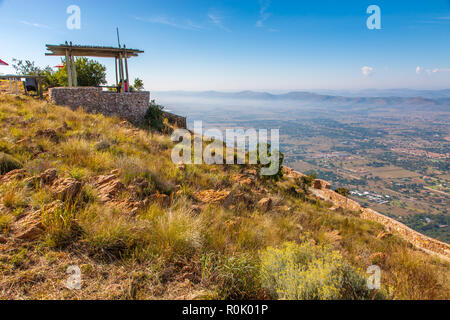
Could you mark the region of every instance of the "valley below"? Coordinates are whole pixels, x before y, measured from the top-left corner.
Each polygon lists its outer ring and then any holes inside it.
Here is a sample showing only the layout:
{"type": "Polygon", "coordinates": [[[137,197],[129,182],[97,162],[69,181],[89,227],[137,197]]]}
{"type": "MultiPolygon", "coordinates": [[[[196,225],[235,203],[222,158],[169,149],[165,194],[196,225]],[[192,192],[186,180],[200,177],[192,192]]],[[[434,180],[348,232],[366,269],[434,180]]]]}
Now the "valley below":
{"type": "Polygon", "coordinates": [[[194,120],[202,120],[204,128],[280,129],[280,148],[285,156],[285,165],[304,173],[315,173],[319,178],[329,181],[334,189],[343,187],[350,191],[350,197],[363,205],[395,219],[424,234],[445,242],[450,243],[450,216],[448,211],[450,192],[450,104],[448,98],[379,97],[367,98],[328,96],[306,93],[294,93],[279,95],[252,92],[230,93],[207,92],[201,93],[166,92],[156,93],[152,97],[171,111],[187,116],[191,127],[194,120]]]}

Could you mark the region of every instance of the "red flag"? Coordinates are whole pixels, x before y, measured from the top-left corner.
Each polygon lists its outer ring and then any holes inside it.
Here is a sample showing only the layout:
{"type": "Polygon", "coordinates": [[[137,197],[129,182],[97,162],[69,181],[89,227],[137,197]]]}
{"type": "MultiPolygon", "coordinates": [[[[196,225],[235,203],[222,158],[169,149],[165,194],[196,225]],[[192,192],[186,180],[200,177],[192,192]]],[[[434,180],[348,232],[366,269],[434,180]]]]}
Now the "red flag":
{"type": "Polygon", "coordinates": [[[8,64],[2,60],[0,58],[0,65],[8,66],[8,64]]]}

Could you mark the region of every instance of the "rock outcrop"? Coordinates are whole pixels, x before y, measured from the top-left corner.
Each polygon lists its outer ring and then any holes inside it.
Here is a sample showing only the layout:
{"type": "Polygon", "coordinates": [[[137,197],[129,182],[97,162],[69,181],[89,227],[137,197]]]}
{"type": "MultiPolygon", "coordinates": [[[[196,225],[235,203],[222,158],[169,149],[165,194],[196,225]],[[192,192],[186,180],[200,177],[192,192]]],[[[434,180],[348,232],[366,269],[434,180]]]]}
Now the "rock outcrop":
{"type": "Polygon", "coordinates": [[[116,174],[112,174],[108,175],[104,175],[93,178],[93,183],[99,193],[99,197],[101,201],[105,202],[109,202],[113,200],[121,191],[125,190],[125,187],[116,174]]]}
{"type": "Polygon", "coordinates": [[[194,194],[195,199],[200,202],[203,203],[225,203],[229,201],[231,197],[230,198],[231,193],[230,191],[222,190],[223,191],[209,190],[204,190],[194,194]]]}
{"type": "Polygon", "coordinates": [[[6,183],[10,182],[14,180],[19,180],[24,179],[27,175],[27,173],[25,169],[15,169],[17,170],[13,170],[0,177],[0,183],[6,183]]]}
{"type": "Polygon", "coordinates": [[[67,201],[73,199],[78,195],[81,190],[82,186],[81,182],[78,181],[72,178],[60,178],[56,180],[55,181],[51,188],[52,193],[54,193],[57,198],[63,201],[67,201]]]}

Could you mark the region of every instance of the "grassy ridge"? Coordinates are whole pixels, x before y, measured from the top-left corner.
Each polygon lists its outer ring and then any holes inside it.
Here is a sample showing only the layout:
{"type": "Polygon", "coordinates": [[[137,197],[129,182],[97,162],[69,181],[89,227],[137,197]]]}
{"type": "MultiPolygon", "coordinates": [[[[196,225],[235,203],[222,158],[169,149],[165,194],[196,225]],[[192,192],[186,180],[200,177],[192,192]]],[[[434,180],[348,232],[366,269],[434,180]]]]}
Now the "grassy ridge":
{"type": "Polygon", "coordinates": [[[254,168],[249,166],[174,165],[170,159],[172,144],[170,137],[137,129],[119,119],[85,113],[81,110],[74,111],[29,98],[0,95],[0,150],[7,166],[24,167],[27,177],[35,177],[50,169],[56,169],[58,176],[80,182],[81,190],[72,198],[57,203],[59,208],[50,210],[57,200],[51,186],[30,183],[26,178],[0,183],[0,232],[6,243],[0,245],[0,298],[52,299],[161,299],[208,298],[231,299],[278,298],[335,299],[448,299],[450,290],[446,281],[449,277],[449,265],[416,250],[395,235],[383,236],[383,226],[359,218],[359,213],[329,210],[330,204],[319,201],[305,193],[301,181],[284,178],[280,181],[263,180],[251,173],[254,168]],[[35,241],[15,240],[15,228],[25,218],[37,212],[46,231],[35,241]],[[102,201],[94,179],[114,172],[124,186],[113,201],[102,201]],[[382,291],[368,292],[365,288],[365,269],[374,263],[382,268],[382,291]],[[212,189],[230,191],[230,200],[222,203],[201,203],[196,196],[197,192],[212,189]],[[66,290],[67,268],[70,264],[80,266],[82,273],[82,290],[66,290]],[[136,211],[123,204],[142,202],[166,194],[170,202],[148,201],[136,211]],[[257,205],[262,198],[271,198],[273,205],[266,208],[257,205]],[[238,182],[238,175],[250,176],[251,184],[238,182]],[[136,192],[136,181],[145,182],[145,187],[136,192]]]}

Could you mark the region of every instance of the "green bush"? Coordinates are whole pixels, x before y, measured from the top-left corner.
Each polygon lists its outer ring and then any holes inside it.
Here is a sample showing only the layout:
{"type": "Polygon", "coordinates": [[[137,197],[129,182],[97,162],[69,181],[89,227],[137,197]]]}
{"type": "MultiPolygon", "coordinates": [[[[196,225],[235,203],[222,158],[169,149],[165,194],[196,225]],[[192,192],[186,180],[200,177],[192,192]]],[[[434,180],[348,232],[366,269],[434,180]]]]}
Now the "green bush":
{"type": "MultiPolygon", "coordinates": [[[[77,76],[77,82],[78,86],[91,86],[96,87],[106,83],[106,67],[100,63],[94,60],[83,57],[75,59],[75,65],[77,76]]],[[[63,61],[64,67],[58,70],[53,76],[56,80],[59,86],[68,86],[68,79],[67,72],[66,63],[67,62],[63,61]]]]}
{"type": "Polygon", "coordinates": [[[22,168],[22,166],[21,162],[6,153],[0,152],[0,174],[2,175],[7,173],[13,170],[22,168]]]}
{"type": "Polygon", "coordinates": [[[138,91],[140,91],[144,90],[144,84],[142,80],[138,78],[136,78],[134,82],[133,88],[138,91]]]}
{"type": "Polygon", "coordinates": [[[155,100],[152,100],[148,108],[144,117],[145,126],[151,129],[161,132],[164,128],[163,115],[163,111],[164,107],[160,105],[156,104],[155,100]]]}
{"type": "MultiPolygon", "coordinates": [[[[17,73],[25,75],[38,75],[42,76],[44,85],[48,88],[62,86],[68,86],[68,77],[65,59],[63,62],[64,67],[55,72],[52,68],[48,66],[44,68],[35,65],[35,62],[26,60],[25,61],[13,59],[13,67],[17,73]]],[[[106,67],[99,62],[83,57],[75,58],[75,64],[77,75],[77,80],[78,86],[99,86],[106,83],[106,67]]]]}
{"type": "Polygon", "coordinates": [[[306,242],[300,245],[292,242],[287,242],[280,248],[268,248],[261,254],[261,279],[263,287],[275,298],[293,300],[326,300],[349,299],[359,299],[382,298],[376,291],[374,296],[366,286],[366,280],[343,261],[342,257],[338,252],[326,247],[315,245],[311,242],[306,242]]]}

